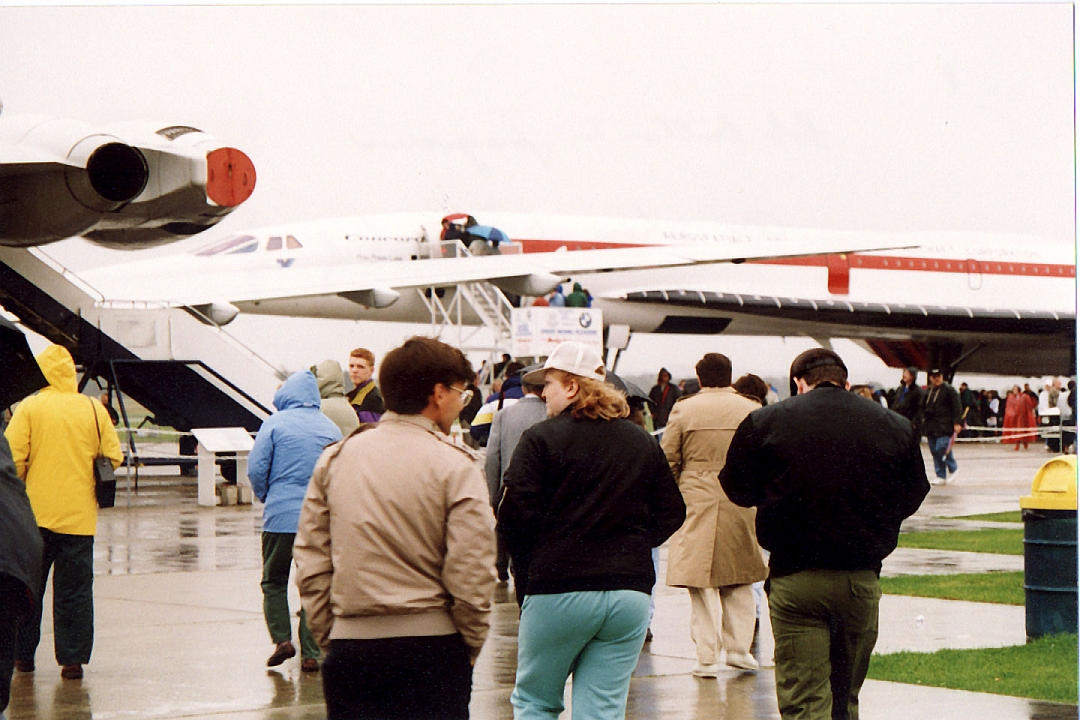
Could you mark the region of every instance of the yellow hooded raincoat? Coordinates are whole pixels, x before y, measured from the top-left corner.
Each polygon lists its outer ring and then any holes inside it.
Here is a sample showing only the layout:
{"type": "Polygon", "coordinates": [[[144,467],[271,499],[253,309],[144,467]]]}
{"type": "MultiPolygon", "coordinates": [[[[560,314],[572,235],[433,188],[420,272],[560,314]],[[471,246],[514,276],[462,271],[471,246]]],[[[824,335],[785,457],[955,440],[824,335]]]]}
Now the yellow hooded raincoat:
{"type": "Polygon", "coordinates": [[[5,433],[10,445],[18,476],[23,479],[38,526],[60,534],[94,535],[96,531],[97,507],[94,491],[92,459],[100,453],[110,458],[116,468],[122,461],[118,437],[107,412],[100,402],[77,393],[76,368],[70,353],[62,346],[50,345],[36,357],[49,386],[19,404],[5,433]],[[95,421],[100,429],[100,451],[95,421]]]}

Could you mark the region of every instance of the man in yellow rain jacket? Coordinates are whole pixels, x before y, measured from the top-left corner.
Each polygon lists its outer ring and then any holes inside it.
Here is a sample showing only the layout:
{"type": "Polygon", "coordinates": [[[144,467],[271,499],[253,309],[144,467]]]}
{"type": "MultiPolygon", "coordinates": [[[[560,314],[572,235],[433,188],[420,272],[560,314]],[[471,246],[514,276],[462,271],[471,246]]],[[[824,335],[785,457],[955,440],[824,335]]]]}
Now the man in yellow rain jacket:
{"type": "Polygon", "coordinates": [[[110,458],[115,468],[122,462],[118,438],[108,414],[99,401],[77,393],[76,367],[67,348],[51,344],[36,357],[49,386],[18,404],[5,435],[10,444],[18,476],[24,480],[34,515],[43,539],[42,585],[35,611],[20,628],[17,646],[16,670],[33,672],[35,655],[41,632],[42,600],[49,572],[53,568],[53,600],[55,656],[65,679],[82,679],[83,667],[90,659],[93,643],[93,546],[97,517],[92,461],[100,453],[110,458]]]}

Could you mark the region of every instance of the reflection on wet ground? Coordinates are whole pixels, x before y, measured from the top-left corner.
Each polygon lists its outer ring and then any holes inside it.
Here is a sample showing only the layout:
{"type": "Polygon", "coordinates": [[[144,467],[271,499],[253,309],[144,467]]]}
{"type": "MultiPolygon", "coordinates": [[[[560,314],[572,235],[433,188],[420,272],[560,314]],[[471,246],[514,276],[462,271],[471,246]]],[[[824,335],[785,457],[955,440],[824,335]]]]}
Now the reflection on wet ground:
{"type": "MultiPolygon", "coordinates": [[[[272,648],[262,617],[259,586],[261,507],[197,508],[195,480],[144,474],[128,506],[122,479],[117,508],[102,512],[95,552],[96,637],[94,654],[83,681],[62,681],[53,659],[49,599],[35,674],[16,673],[8,716],[13,720],[165,719],[232,720],[310,720],[325,718],[320,675],[300,673],[297,659],[269,671],[264,663],[272,648]]],[[[749,673],[726,668],[715,681],[693,678],[694,650],[689,635],[689,600],[685,590],[659,586],[653,642],[645,647],[631,684],[627,718],[738,720],[778,718],[772,669],[749,673]]],[[[887,596],[882,601],[879,652],[994,646],[1024,643],[1024,608],[887,596]]],[[[962,447],[957,451],[962,473],[959,484],[935,488],[909,527],[924,529],[943,523],[933,517],[1016,510],[1019,496],[1028,494],[1035,471],[1048,456],[1009,454],[999,447],[962,447]]],[[[1076,706],[1034,702],[1022,699],[871,681],[863,689],[860,715],[866,720],[932,717],[1005,720],[1078,718],[1076,706]]],[[[517,609],[510,586],[498,588],[491,633],[475,668],[472,716],[478,720],[511,720],[509,699],[516,666],[517,609]]],[[[973,553],[904,550],[886,561],[887,574],[970,571],[968,567],[995,568],[1016,558],[965,558],[973,553]]],[[[661,574],[666,564],[666,550],[661,551],[661,574]]],[[[295,591],[291,592],[292,607],[299,607],[295,591]]]]}
{"type": "Polygon", "coordinates": [[[95,572],[99,574],[132,574],[157,572],[248,568],[260,566],[260,541],[261,518],[248,507],[216,508],[209,513],[191,509],[170,509],[110,514],[99,522],[97,538],[95,544],[95,572]]]}

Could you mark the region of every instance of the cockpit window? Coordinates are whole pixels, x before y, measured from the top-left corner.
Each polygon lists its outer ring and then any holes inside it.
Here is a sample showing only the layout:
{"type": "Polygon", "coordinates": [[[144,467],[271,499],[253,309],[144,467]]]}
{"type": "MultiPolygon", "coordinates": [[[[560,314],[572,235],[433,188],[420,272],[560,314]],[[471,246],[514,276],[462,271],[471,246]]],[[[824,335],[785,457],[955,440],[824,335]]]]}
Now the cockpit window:
{"type": "Polygon", "coordinates": [[[229,251],[228,254],[242,254],[255,252],[259,246],[258,240],[253,238],[250,242],[229,251]]]}
{"type": "Polygon", "coordinates": [[[195,256],[212,256],[223,253],[248,252],[254,251],[257,247],[257,240],[254,236],[248,235],[235,235],[214,244],[196,252],[195,256]]]}
{"type": "Polygon", "coordinates": [[[266,248],[267,251],[276,251],[282,249],[282,238],[278,236],[273,236],[269,238],[266,248]]]}
{"type": "Polygon", "coordinates": [[[298,249],[302,247],[302,244],[293,236],[290,235],[286,237],[286,245],[287,249],[298,249]]]}

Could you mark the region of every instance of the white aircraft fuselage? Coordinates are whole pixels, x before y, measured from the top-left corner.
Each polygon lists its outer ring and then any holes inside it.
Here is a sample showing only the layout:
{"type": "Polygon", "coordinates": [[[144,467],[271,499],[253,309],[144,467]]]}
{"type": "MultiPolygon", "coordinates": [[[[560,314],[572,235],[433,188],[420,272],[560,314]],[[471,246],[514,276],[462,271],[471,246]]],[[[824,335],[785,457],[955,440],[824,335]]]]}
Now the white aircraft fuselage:
{"type": "MultiPolygon", "coordinates": [[[[505,232],[514,241],[497,252],[540,264],[541,253],[613,250],[630,253],[691,245],[722,247],[733,262],[608,270],[603,263],[551,279],[582,283],[604,314],[605,324],[626,324],[635,332],[673,332],[864,339],[885,359],[888,344],[921,343],[986,344],[988,339],[1014,347],[1008,354],[1055,353],[1055,365],[1075,363],[1075,264],[1075,247],[1034,237],[985,233],[864,233],[687,223],[488,213],[477,218],[505,232]],[[806,255],[740,260],[768,243],[805,248],[806,255]],[[822,247],[897,247],[870,252],[818,254],[822,247]],[[1053,338],[1059,350],[1031,341],[1036,337],[1053,338]]],[[[391,266],[415,268],[447,253],[437,245],[442,229],[435,213],[320,220],[233,236],[188,254],[131,263],[85,275],[107,298],[136,299],[121,289],[135,280],[144,290],[142,299],[182,303],[192,285],[224,288],[216,302],[230,303],[243,313],[424,323],[433,319],[425,294],[438,293],[445,305],[460,283],[478,278],[447,276],[443,281],[387,281],[397,297],[362,295],[340,291],[342,274],[356,278],[359,287],[366,276],[386,272],[391,266]],[[317,277],[326,277],[331,290],[320,292],[317,277]]],[[[463,305],[462,323],[480,321],[463,305]]]]}

